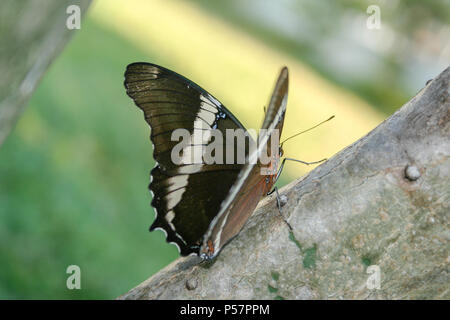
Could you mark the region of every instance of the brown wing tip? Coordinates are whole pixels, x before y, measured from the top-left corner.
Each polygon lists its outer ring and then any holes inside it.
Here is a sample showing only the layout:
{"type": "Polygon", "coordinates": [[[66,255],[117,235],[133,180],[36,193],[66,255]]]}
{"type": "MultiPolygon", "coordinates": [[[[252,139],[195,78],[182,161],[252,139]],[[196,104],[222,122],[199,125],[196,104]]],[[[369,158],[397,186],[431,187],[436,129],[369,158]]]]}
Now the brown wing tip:
{"type": "Polygon", "coordinates": [[[286,84],[287,86],[289,75],[288,67],[287,66],[283,66],[281,69],[278,79],[278,83],[281,84],[286,84]]]}

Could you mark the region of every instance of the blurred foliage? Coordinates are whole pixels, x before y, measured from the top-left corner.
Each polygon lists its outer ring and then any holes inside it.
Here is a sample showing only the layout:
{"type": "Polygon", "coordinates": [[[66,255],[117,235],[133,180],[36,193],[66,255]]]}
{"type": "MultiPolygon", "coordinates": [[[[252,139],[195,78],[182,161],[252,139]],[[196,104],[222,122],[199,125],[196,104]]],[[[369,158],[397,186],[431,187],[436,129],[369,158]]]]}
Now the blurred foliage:
{"type": "Polygon", "coordinates": [[[426,81],[440,72],[450,63],[450,50],[448,40],[450,36],[450,2],[446,0],[423,1],[419,0],[394,0],[390,1],[376,0],[340,0],[336,1],[322,0],[311,1],[305,0],[288,0],[270,1],[248,0],[187,0],[203,7],[218,16],[231,22],[269,44],[282,50],[314,67],[322,76],[358,94],[385,114],[391,114],[424,86],[426,81]],[[367,31],[365,26],[368,15],[366,11],[369,5],[379,5],[381,14],[382,31],[367,31]],[[439,57],[444,52],[445,56],[439,57]]]}
{"type": "Polygon", "coordinates": [[[122,83],[124,68],[130,61],[130,55],[141,61],[148,57],[116,35],[101,28],[87,19],[82,26],[90,32],[79,32],[52,66],[32,98],[29,106],[13,132],[0,149],[0,266],[0,298],[114,298],[135,286],[179,255],[176,248],[165,243],[162,232],[147,232],[154,215],[149,204],[151,198],[147,188],[150,170],[153,166],[149,130],[139,110],[131,107],[132,103],[126,95],[122,83]],[[82,290],[67,290],[65,269],[73,263],[81,267],[82,290]]]}

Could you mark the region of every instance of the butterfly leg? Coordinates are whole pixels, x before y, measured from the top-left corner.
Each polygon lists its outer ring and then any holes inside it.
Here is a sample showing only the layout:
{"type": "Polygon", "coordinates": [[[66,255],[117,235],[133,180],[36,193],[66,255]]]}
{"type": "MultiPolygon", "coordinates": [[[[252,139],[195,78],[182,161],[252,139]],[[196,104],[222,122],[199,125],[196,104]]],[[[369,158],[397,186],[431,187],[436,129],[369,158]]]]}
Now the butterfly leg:
{"type": "Polygon", "coordinates": [[[278,210],[279,210],[280,214],[282,214],[282,212],[281,207],[285,204],[282,204],[281,196],[279,194],[278,189],[276,186],[274,189],[276,194],[276,198],[278,210]]]}
{"type": "Polygon", "coordinates": [[[273,190],[266,195],[270,195],[275,192],[276,194],[276,199],[278,211],[280,217],[288,227],[291,232],[292,232],[292,228],[288,221],[285,219],[282,213],[282,202],[280,194],[279,196],[278,188],[275,186],[273,190]]]}
{"type": "MultiPolygon", "coordinates": [[[[326,161],[327,159],[325,158],[321,160],[312,162],[306,162],[301,160],[290,158],[284,158],[281,164],[280,168],[277,173],[275,181],[276,182],[279,178],[281,174],[285,164],[286,160],[298,162],[306,165],[310,165],[320,163],[326,161]]],[[[269,194],[273,193],[274,191],[273,189],[269,194]]]]}
{"type": "MultiPolygon", "coordinates": [[[[308,165],[320,163],[327,160],[326,158],[318,161],[312,162],[306,162],[301,160],[290,158],[284,158],[278,171],[276,175],[275,182],[273,183],[276,183],[281,175],[283,169],[285,164],[286,160],[299,162],[308,165]]],[[[269,195],[270,195],[275,192],[277,193],[277,200],[278,198],[278,190],[276,186],[275,186],[273,190],[266,194],[269,195]]]]}
{"type": "MultiPolygon", "coordinates": [[[[278,187],[276,186],[271,190],[273,191],[268,192],[267,195],[272,195],[275,191],[276,195],[276,198],[278,211],[280,216],[287,225],[291,232],[293,230],[291,226],[284,217],[282,213],[281,207],[282,207],[281,203],[282,201],[278,191],[278,187]]],[[[276,175],[275,182],[278,180],[281,174],[284,167],[284,165],[287,160],[292,161],[294,161],[308,165],[315,164],[322,162],[327,160],[328,159],[323,159],[319,161],[311,162],[306,162],[304,161],[291,158],[284,158],[278,171],[276,175]]]]}

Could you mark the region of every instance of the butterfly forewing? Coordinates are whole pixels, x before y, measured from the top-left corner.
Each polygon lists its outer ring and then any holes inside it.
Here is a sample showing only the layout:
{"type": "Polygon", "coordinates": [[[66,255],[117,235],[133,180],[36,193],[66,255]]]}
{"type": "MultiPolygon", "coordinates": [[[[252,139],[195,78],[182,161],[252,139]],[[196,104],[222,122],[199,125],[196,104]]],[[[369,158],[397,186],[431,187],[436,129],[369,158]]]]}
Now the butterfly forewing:
{"type": "MultiPolygon", "coordinates": [[[[243,168],[244,164],[216,164],[197,163],[193,164],[176,164],[172,158],[172,150],[180,141],[172,141],[172,134],[174,130],[182,128],[188,130],[191,136],[215,129],[220,130],[226,138],[225,129],[245,129],[242,125],[218,100],[194,83],[176,73],[156,65],[145,63],[133,63],[128,66],[125,75],[125,85],[127,93],[144,113],[145,119],[151,128],[151,138],[154,147],[153,154],[157,164],[151,172],[152,180],[149,187],[153,194],[152,204],[156,212],[156,219],[149,230],[162,229],[167,233],[167,241],[176,243],[183,256],[193,252],[198,253],[203,237],[211,222],[219,212],[220,206],[243,168]]],[[[192,141],[188,146],[192,153],[198,152],[192,141]]],[[[224,138],[223,142],[224,146],[231,143],[224,138]]],[[[206,145],[209,141],[201,140],[201,144],[206,145]]]]}

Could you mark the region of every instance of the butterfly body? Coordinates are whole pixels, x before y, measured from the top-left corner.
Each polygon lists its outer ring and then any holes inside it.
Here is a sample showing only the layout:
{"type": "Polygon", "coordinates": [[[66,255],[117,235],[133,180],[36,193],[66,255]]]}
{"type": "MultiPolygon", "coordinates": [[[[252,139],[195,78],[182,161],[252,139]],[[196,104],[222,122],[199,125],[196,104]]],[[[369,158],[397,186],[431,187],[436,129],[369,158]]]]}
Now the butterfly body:
{"type": "Polygon", "coordinates": [[[253,212],[259,202],[272,188],[276,180],[279,158],[282,152],[278,141],[272,142],[274,134],[281,135],[286,107],[288,80],[287,68],[282,69],[264,119],[262,127],[265,131],[258,136],[258,145],[255,150],[245,147],[245,163],[237,161],[237,153],[243,149],[232,144],[234,140],[223,138],[223,148],[232,147],[234,163],[226,163],[226,154],[215,163],[195,162],[184,162],[178,163],[173,161],[173,152],[179,142],[172,139],[173,131],[182,128],[189,131],[191,140],[183,148],[181,152],[183,159],[199,153],[199,146],[207,146],[211,141],[209,133],[217,132],[226,137],[227,130],[245,130],[244,126],[214,97],[194,83],[178,74],[157,65],[145,63],[133,63],[128,66],[125,75],[125,85],[127,93],[144,113],[145,119],[151,127],[151,138],[154,148],[153,154],[156,164],[151,173],[151,181],[149,188],[153,195],[152,204],[156,212],[156,218],[149,230],[161,229],[166,233],[168,242],[175,243],[183,256],[194,253],[206,259],[210,259],[216,256],[225,244],[237,235],[253,212]],[[271,161],[262,164],[259,157],[267,150],[271,150],[272,143],[276,143],[276,151],[268,155],[271,161]]]}

